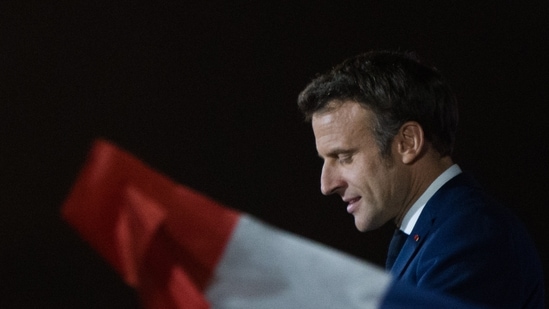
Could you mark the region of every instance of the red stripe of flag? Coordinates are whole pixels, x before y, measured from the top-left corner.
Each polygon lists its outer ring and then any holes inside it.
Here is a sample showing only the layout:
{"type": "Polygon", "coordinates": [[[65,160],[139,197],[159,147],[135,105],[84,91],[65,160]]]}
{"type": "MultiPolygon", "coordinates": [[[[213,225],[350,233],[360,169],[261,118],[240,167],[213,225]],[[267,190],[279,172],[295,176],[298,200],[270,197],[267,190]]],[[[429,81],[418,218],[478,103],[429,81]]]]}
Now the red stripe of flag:
{"type": "Polygon", "coordinates": [[[62,208],[62,215],[114,268],[129,285],[137,289],[145,308],[209,308],[202,292],[208,283],[238,220],[240,214],[188,188],[178,184],[150,168],[133,156],[104,140],[98,140],[93,146],[85,165],[62,208]]]}

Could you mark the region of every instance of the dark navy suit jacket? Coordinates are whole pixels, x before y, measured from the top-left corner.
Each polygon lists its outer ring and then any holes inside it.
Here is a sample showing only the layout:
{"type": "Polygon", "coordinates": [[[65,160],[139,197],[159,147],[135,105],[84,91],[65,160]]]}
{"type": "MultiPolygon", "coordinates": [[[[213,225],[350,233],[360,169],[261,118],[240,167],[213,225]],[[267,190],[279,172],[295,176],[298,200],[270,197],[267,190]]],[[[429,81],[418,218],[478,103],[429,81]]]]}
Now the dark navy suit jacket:
{"type": "Polygon", "coordinates": [[[418,287],[451,295],[467,301],[496,308],[544,308],[544,292],[543,273],[539,256],[524,226],[506,209],[487,196],[471,176],[462,173],[449,181],[428,201],[411,233],[405,243],[391,270],[396,279],[418,287]]]}

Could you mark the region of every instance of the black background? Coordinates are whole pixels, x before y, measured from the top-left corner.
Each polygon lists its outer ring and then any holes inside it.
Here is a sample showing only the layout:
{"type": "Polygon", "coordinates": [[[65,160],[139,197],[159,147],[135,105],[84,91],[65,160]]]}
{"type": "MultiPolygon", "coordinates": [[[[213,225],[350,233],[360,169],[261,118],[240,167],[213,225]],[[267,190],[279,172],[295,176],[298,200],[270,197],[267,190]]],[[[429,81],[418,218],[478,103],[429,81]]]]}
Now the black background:
{"type": "Polygon", "coordinates": [[[547,121],[549,96],[549,1],[524,1],[339,1],[220,1],[192,1],[128,2],[118,1],[6,1],[0,2],[0,163],[1,195],[0,254],[1,262],[0,304],[1,308],[134,308],[138,305],[133,293],[117,276],[60,218],[59,210],[95,137],[106,137],[176,180],[274,225],[379,264],[383,263],[392,227],[360,234],[339,198],[321,196],[319,189],[320,161],[317,157],[312,132],[296,108],[296,96],[310,79],[348,57],[374,48],[412,50],[438,67],[453,85],[460,103],[461,119],[455,158],[462,168],[473,173],[497,199],[513,209],[529,228],[544,261],[549,260],[549,242],[546,237],[549,201],[549,138],[547,121]]]}

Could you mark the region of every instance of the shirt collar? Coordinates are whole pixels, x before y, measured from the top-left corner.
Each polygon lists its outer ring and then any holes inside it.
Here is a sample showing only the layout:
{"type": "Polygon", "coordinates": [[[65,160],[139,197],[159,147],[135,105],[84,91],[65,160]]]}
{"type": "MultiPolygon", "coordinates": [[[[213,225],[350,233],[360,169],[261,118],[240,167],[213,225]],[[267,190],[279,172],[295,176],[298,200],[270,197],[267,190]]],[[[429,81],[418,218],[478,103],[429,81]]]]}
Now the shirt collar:
{"type": "Polygon", "coordinates": [[[446,170],[434,180],[424,193],[420,197],[412,206],[408,211],[404,217],[401,224],[400,229],[405,233],[409,235],[412,231],[424,207],[430,198],[448,181],[463,171],[460,168],[456,163],[446,170]]]}

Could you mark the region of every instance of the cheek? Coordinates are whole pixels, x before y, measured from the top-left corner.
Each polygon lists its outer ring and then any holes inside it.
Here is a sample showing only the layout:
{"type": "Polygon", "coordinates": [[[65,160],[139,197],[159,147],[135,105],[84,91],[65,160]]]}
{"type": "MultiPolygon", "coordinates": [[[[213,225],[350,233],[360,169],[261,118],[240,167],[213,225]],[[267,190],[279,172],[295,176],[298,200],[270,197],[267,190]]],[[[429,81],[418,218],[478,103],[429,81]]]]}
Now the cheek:
{"type": "Polygon", "coordinates": [[[368,178],[366,177],[367,173],[362,169],[361,169],[359,165],[358,167],[353,167],[347,168],[345,173],[343,173],[343,174],[346,179],[348,183],[355,187],[362,189],[368,187],[368,178]]]}
{"type": "Polygon", "coordinates": [[[357,158],[352,166],[347,169],[346,173],[348,182],[353,186],[359,189],[365,196],[367,200],[372,201],[385,197],[384,191],[386,191],[387,187],[391,185],[390,172],[374,153],[366,155],[357,158]]]}
{"type": "Polygon", "coordinates": [[[384,208],[384,206],[389,200],[393,198],[394,193],[392,189],[395,183],[391,175],[388,171],[383,169],[378,166],[375,166],[370,169],[368,174],[364,174],[362,177],[362,188],[368,196],[367,199],[373,202],[380,208],[384,208]]]}

